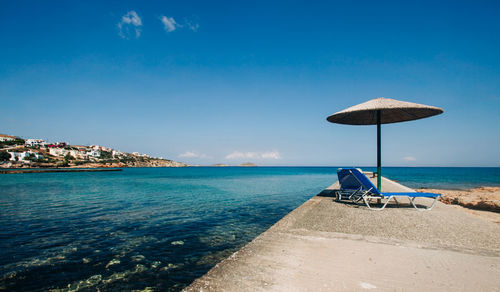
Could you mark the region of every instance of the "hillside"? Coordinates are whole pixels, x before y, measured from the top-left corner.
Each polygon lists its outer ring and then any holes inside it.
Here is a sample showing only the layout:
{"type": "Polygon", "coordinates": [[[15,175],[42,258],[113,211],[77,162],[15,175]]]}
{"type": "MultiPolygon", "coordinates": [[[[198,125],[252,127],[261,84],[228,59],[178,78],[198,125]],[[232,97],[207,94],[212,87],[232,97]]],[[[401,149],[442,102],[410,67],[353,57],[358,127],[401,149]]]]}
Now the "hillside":
{"type": "Polygon", "coordinates": [[[154,157],[136,152],[130,153],[124,152],[107,147],[96,145],[87,146],[81,145],[73,145],[63,142],[46,142],[40,139],[24,139],[12,136],[4,135],[0,135],[0,155],[0,168],[47,168],[58,167],[81,168],[114,167],[183,167],[188,165],[184,163],[162,158],[154,157]]]}

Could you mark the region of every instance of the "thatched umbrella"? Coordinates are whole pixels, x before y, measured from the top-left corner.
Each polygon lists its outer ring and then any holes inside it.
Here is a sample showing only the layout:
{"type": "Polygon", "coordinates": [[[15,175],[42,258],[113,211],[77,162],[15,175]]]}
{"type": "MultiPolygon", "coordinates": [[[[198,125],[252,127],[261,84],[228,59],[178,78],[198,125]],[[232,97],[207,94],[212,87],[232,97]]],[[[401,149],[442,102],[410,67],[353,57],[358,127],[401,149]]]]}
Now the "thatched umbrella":
{"type": "Polygon", "coordinates": [[[415,120],[436,115],[443,113],[443,109],[437,107],[407,102],[386,98],[377,98],[345,109],[327,117],[328,122],[352,125],[377,125],[377,187],[381,190],[381,124],[385,124],[392,123],[415,120]]]}

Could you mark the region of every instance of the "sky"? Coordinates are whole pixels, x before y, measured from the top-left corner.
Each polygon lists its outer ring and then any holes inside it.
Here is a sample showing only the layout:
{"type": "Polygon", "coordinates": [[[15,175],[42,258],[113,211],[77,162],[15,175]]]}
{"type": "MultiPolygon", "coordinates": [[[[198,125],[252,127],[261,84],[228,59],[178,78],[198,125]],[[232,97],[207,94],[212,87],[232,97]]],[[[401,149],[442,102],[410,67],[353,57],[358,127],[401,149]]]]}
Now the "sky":
{"type": "Polygon", "coordinates": [[[237,164],[250,161],[259,165],[348,166],[376,166],[376,126],[350,126],[327,123],[327,115],[380,96],[441,107],[445,113],[431,118],[382,126],[382,165],[387,166],[500,166],[500,1],[148,1],[43,1],[3,0],[0,4],[0,133],[84,145],[98,144],[129,152],[136,151],[187,163],[206,165],[217,163],[237,164]]]}

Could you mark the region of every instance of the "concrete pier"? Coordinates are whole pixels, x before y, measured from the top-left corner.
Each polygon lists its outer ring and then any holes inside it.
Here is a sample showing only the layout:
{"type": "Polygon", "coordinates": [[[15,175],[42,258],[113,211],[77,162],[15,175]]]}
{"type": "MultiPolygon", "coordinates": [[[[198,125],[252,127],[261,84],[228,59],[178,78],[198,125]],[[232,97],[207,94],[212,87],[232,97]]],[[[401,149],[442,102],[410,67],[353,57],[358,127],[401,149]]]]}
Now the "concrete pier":
{"type": "MultiPolygon", "coordinates": [[[[398,207],[389,205],[384,211],[369,211],[366,206],[334,202],[332,191],[339,186],[334,184],[321,193],[315,196],[296,209],[240,250],[218,264],[202,277],[194,281],[185,291],[356,291],[364,290],[399,291],[498,291],[500,284],[500,225],[472,215],[440,202],[430,211],[420,212],[407,205],[398,207]]],[[[383,191],[404,192],[413,190],[383,177],[382,185],[383,191]]],[[[430,204],[423,200],[421,204],[430,204]]]]}

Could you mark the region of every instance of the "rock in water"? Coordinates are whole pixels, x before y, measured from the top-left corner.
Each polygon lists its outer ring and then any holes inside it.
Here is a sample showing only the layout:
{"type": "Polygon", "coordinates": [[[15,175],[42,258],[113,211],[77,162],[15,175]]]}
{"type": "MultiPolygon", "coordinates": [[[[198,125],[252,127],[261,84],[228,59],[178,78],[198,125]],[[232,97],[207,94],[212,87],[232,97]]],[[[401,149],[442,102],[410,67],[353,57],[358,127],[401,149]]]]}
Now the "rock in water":
{"type": "Polygon", "coordinates": [[[116,264],[120,264],[120,260],[118,259],[114,259],[110,261],[105,267],[105,268],[109,268],[108,267],[116,264]]]}

